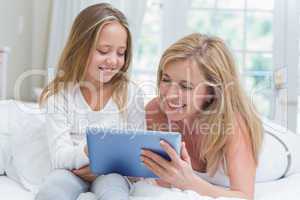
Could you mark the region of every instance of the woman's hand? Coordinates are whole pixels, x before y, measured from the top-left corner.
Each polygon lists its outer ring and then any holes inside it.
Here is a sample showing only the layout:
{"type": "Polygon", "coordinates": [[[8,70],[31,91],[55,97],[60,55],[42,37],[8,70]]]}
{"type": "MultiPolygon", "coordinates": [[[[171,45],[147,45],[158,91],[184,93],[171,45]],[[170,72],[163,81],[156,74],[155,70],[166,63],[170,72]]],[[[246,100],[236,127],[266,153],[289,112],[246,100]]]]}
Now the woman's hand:
{"type": "Polygon", "coordinates": [[[190,157],[188,153],[184,142],[182,143],[181,154],[181,158],[175,151],[167,142],[161,141],[161,145],[163,149],[164,149],[171,159],[171,162],[165,159],[159,155],[151,151],[147,150],[142,151],[141,159],[148,169],[162,179],[158,181],[158,185],[160,182],[165,184],[168,183],[173,186],[180,189],[186,189],[191,188],[195,179],[195,175],[191,165],[191,161],[190,157]]]}
{"type": "Polygon", "coordinates": [[[160,179],[156,179],[155,181],[157,185],[162,186],[160,187],[170,188],[173,186],[169,183],[164,181],[165,180],[160,179]]]}
{"type": "Polygon", "coordinates": [[[90,170],[89,166],[84,166],[86,167],[83,167],[77,170],[72,170],[73,173],[78,176],[85,181],[90,182],[92,182],[98,177],[94,175],[90,170]]]}

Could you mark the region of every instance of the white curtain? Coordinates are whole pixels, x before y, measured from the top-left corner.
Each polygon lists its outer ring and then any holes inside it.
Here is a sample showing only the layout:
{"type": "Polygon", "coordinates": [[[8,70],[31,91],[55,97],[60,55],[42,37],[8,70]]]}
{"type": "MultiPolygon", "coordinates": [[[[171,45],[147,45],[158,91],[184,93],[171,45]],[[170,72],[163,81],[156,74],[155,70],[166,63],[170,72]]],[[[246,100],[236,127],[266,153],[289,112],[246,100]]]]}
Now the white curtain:
{"type": "Polygon", "coordinates": [[[52,68],[56,67],[58,60],[66,41],[70,31],[71,26],[75,18],[82,9],[93,4],[98,3],[104,2],[111,3],[115,7],[121,10],[126,16],[128,18],[130,29],[132,33],[134,46],[136,46],[140,33],[144,14],[145,12],[147,0],[106,0],[108,1],[100,0],[53,0],[52,8],[52,12],[49,37],[47,59],[47,68],[52,68]]]}
{"type": "Polygon", "coordinates": [[[60,55],[67,38],[73,21],[80,10],[81,2],[78,0],[53,0],[52,4],[52,8],[50,28],[49,38],[48,45],[47,60],[46,62],[47,68],[52,68],[56,66],[60,55]]]}

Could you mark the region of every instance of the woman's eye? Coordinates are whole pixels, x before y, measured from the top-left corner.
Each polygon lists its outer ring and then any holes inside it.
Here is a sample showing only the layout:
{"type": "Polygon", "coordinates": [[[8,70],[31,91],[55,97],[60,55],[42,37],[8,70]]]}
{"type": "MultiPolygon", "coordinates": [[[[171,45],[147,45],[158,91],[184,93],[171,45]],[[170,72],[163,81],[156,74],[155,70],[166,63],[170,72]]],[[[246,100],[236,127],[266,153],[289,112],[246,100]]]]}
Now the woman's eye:
{"type": "Polygon", "coordinates": [[[182,88],[186,90],[191,90],[194,89],[190,86],[186,85],[181,85],[181,89],[182,88]]]}
{"type": "Polygon", "coordinates": [[[120,52],[119,51],[118,56],[124,56],[125,54],[125,52],[120,52]]]}
{"type": "Polygon", "coordinates": [[[171,80],[166,78],[162,78],[161,81],[169,83],[170,81],[171,83],[171,80]]]}

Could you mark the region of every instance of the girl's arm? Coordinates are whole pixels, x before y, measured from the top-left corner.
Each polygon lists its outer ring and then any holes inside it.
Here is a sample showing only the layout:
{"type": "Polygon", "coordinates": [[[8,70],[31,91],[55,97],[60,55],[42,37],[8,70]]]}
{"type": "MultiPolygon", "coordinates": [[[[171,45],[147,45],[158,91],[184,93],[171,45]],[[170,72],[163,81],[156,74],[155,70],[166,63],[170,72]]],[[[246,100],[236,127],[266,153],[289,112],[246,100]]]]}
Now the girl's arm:
{"type": "Polygon", "coordinates": [[[46,108],[46,134],[48,142],[50,153],[52,165],[53,168],[60,168],[72,170],[74,169],[78,169],[88,164],[89,162],[88,158],[84,152],[85,142],[75,147],[71,138],[71,125],[68,119],[69,112],[68,111],[68,106],[70,102],[67,102],[68,98],[64,98],[63,94],[58,94],[48,98],[45,106],[46,108]]]}

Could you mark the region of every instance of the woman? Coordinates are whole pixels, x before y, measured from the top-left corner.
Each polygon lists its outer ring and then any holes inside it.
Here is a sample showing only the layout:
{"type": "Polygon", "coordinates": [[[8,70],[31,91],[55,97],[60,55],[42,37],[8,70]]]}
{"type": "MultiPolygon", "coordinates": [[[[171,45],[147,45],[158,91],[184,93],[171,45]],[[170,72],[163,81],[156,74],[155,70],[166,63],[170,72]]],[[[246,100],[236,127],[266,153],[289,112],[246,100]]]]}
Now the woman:
{"type": "Polygon", "coordinates": [[[210,37],[196,33],[185,37],[169,47],[164,53],[161,59],[158,71],[158,81],[159,95],[147,104],[146,109],[147,127],[151,130],[178,131],[182,134],[183,142],[180,156],[166,143],[162,141],[161,145],[171,158],[171,162],[150,151],[144,150],[141,157],[144,164],[160,178],[157,183],[162,186],[171,186],[186,190],[193,190],[202,195],[214,197],[235,197],[253,199],[254,193],[254,187],[258,157],[263,139],[262,134],[262,124],[249,100],[242,89],[235,64],[231,54],[222,40],[215,37],[210,37]],[[213,185],[207,181],[211,179],[220,186],[213,185]],[[231,189],[226,189],[227,184],[231,189]]]}

